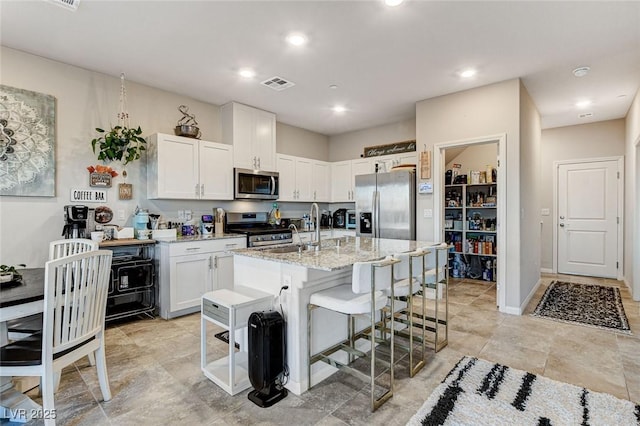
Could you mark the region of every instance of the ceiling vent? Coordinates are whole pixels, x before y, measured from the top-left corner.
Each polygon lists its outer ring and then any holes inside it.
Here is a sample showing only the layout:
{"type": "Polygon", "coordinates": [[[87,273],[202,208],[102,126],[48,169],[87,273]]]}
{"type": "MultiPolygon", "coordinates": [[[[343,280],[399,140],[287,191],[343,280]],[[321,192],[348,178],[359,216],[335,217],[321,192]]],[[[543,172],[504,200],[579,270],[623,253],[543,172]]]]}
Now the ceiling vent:
{"type": "Polygon", "coordinates": [[[272,89],[277,91],[281,91],[294,86],[295,83],[286,80],[280,77],[276,76],[263,81],[261,84],[271,88],[272,89]]]}
{"type": "Polygon", "coordinates": [[[75,11],[77,10],[80,2],[80,0],[44,0],[46,1],[55,4],[64,8],[68,10],[75,11]]]}
{"type": "Polygon", "coordinates": [[[593,113],[592,113],[588,112],[590,113],[585,113],[579,114],[578,118],[588,118],[593,116],[593,113]]]}

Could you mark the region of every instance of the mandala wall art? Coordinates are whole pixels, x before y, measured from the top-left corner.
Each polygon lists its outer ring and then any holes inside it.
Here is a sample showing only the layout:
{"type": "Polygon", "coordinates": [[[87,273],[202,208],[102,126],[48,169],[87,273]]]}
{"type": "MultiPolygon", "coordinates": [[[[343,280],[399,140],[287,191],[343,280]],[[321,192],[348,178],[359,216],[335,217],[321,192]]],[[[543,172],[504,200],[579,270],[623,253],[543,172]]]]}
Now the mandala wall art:
{"type": "Polygon", "coordinates": [[[55,196],[55,100],[53,96],[7,86],[0,84],[0,195],[29,196],[55,196]]]}

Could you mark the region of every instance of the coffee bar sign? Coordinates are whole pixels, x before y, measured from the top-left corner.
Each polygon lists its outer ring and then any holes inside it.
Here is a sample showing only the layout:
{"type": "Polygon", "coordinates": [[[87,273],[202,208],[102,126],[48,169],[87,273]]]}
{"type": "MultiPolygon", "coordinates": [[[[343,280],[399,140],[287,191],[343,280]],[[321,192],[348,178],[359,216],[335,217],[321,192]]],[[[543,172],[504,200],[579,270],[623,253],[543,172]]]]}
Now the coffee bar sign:
{"type": "Polygon", "coordinates": [[[416,140],[409,140],[411,141],[398,142],[384,145],[369,147],[364,147],[364,157],[372,157],[395,154],[403,153],[408,152],[412,152],[416,151],[416,140]]]}
{"type": "Polygon", "coordinates": [[[86,203],[88,202],[103,203],[107,202],[107,190],[83,189],[71,189],[70,194],[70,202],[81,202],[86,203]]]}

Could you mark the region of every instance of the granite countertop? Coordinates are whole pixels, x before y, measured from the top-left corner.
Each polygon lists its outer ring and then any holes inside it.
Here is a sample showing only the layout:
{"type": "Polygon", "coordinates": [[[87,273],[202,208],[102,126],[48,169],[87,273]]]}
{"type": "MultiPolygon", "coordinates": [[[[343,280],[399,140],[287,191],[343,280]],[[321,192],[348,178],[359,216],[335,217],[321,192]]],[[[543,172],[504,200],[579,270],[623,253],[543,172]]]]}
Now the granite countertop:
{"type": "Polygon", "coordinates": [[[332,271],[352,266],[355,262],[370,261],[380,259],[398,253],[413,251],[421,247],[431,246],[437,244],[433,242],[357,237],[341,237],[321,240],[321,251],[312,250],[288,253],[273,253],[272,249],[286,246],[271,246],[267,248],[252,248],[231,250],[236,255],[250,257],[258,259],[290,264],[326,271],[332,271]]]}
{"type": "Polygon", "coordinates": [[[245,238],[245,235],[239,234],[226,233],[222,235],[201,236],[203,235],[191,236],[179,236],[175,239],[165,239],[155,238],[160,243],[178,243],[185,242],[204,241],[225,239],[238,238],[245,238]]]}

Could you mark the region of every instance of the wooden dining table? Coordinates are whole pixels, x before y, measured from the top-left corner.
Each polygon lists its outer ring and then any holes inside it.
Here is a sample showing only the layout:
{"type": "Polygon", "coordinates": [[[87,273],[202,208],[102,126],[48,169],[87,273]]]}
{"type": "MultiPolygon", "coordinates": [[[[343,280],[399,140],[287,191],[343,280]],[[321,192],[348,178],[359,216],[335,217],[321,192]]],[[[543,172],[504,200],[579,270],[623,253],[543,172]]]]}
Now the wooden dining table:
{"type": "MultiPolygon", "coordinates": [[[[31,268],[19,270],[23,278],[18,282],[4,283],[0,288],[0,346],[4,346],[8,341],[7,321],[16,319],[43,312],[44,306],[44,284],[45,268],[31,268]]],[[[2,402],[0,406],[0,418],[7,418],[14,421],[23,422],[32,418],[41,411],[41,407],[27,396],[16,390],[10,377],[0,377],[0,398],[2,402]]]]}

